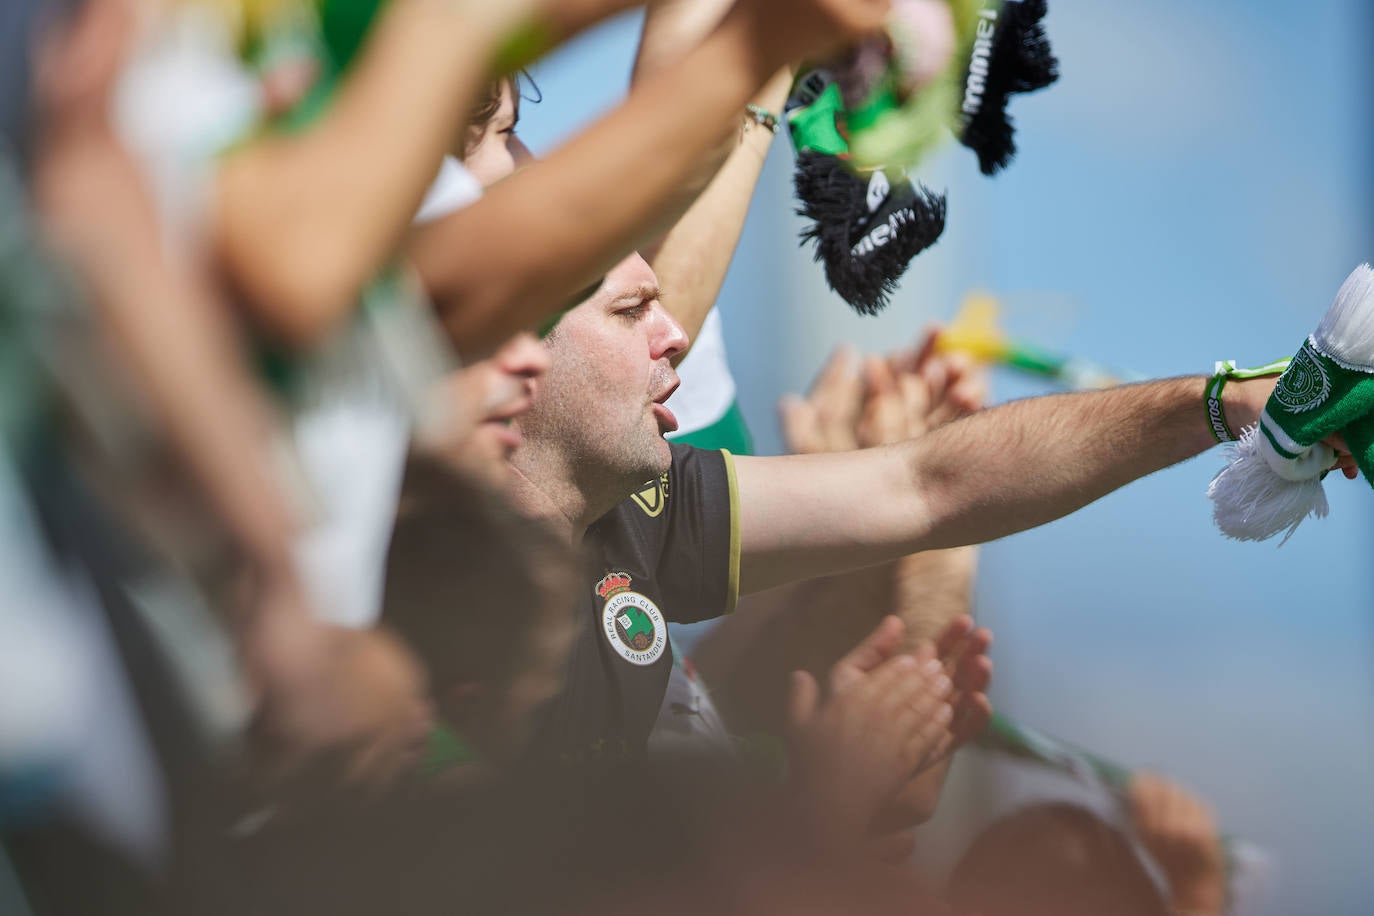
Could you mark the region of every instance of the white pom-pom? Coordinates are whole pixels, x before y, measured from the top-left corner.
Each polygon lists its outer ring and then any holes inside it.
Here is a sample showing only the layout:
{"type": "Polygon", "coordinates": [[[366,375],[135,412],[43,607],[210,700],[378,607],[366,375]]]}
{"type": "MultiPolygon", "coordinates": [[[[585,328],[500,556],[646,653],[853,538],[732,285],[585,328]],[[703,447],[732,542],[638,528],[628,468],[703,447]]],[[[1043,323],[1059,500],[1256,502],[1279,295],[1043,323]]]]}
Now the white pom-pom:
{"type": "Polygon", "coordinates": [[[1229,537],[1245,541],[1263,541],[1283,531],[1285,543],[1303,520],[1310,515],[1320,518],[1328,515],[1329,505],[1319,476],[1297,482],[1286,480],[1273,471],[1261,452],[1261,437],[1256,426],[1244,431],[1239,441],[1229,446],[1230,462],[1213,479],[1206,494],[1214,502],[1214,519],[1220,530],[1229,537]]]}
{"type": "Polygon", "coordinates": [[[1362,264],[1349,275],[1338,292],[1333,302],[1313,335],[1313,342],[1321,352],[1350,367],[1367,370],[1374,369],[1374,272],[1368,264],[1362,264]]]}

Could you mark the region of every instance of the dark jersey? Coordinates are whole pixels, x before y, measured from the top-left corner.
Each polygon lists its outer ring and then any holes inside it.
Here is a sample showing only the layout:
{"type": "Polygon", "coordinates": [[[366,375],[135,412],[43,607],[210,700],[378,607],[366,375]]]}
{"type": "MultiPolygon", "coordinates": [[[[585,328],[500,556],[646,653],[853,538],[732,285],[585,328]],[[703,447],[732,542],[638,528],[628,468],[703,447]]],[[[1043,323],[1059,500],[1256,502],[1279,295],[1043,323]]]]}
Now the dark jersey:
{"type": "Polygon", "coordinates": [[[695,622],[732,611],[737,597],[739,544],[733,463],[728,453],[673,444],[671,469],[589,527],[583,542],[589,556],[577,606],[579,621],[561,693],[543,708],[534,743],[534,755],[572,761],[642,754],[664,696],[673,659],[665,622],[695,622]]]}

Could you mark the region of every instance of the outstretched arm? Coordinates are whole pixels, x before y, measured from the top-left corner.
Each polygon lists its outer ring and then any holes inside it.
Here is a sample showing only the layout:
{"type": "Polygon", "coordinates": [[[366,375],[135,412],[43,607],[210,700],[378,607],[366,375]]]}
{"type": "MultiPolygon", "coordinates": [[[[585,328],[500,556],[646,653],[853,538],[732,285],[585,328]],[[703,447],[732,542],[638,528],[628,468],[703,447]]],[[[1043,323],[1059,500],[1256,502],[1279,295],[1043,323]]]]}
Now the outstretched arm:
{"type": "MultiPolygon", "coordinates": [[[[1093,392],[1048,396],[1011,403],[958,420],[917,439],[892,446],[849,453],[736,459],[741,518],[741,592],[755,591],[801,578],[870,565],[926,549],[985,542],[1057,519],[1134,480],[1202,452],[1214,443],[1201,408],[1202,378],[1178,378],[1093,392]]],[[[1273,378],[1248,380],[1227,390],[1227,414],[1247,425],[1258,417],[1274,385],[1273,378]]]]}

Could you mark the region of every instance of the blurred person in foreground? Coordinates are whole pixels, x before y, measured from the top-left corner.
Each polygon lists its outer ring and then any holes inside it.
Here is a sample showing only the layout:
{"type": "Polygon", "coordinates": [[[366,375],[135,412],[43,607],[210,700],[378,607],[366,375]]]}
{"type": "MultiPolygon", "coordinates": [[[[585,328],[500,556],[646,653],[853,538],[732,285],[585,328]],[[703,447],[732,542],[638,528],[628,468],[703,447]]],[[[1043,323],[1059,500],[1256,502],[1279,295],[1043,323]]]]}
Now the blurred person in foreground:
{"type": "Polygon", "coordinates": [[[1129,830],[1118,829],[1085,807],[1064,803],[1035,804],[995,822],[976,838],[950,877],[946,896],[960,916],[1086,916],[1109,913],[1125,916],[1225,916],[1228,912],[1225,854],[1212,813],[1203,801],[1173,781],[1150,774],[1137,774],[1128,789],[1129,830]]]}
{"type": "MultiPolygon", "coordinates": [[[[865,825],[915,766],[942,744],[950,685],[928,648],[902,653],[903,628],[896,618],[887,619],[829,671],[824,697],[815,679],[800,671],[794,678],[787,729],[794,765],[785,786],[718,759],[666,758],[648,766],[580,768],[514,761],[501,751],[518,751],[531,707],[515,700],[521,684],[536,688],[539,670],[555,671],[560,653],[552,621],[500,606],[441,616],[452,593],[452,578],[431,578],[416,584],[386,624],[430,647],[442,709],[463,725],[472,750],[382,791],[363,794],[332,789],[217,848],[185,889],[196,912],[450,913],[456,899],[475,911],[600,913],[641,911],[647,898],[658,912],[816,912],[910,913],[930,896],[909,874],[872,860],[865,825]],[[470,642],[485,635],[484,653],[470,642]],[[542,663],[527,653],[541,645],[542,663]],[[471,717],[484,704],[492,715],[471,717]]],[[[490,558],[474,543],[473,565],[490,558]]]]}

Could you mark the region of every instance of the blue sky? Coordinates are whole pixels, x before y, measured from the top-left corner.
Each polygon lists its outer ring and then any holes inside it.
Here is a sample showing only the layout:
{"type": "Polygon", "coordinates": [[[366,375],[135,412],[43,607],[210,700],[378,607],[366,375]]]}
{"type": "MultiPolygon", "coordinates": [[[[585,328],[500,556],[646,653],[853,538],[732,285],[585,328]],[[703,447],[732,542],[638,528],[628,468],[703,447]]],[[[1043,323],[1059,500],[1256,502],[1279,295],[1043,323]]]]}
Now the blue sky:
{"type": "MultiPolygon", "coordinates": [[[[918,177],[949,192],[949,223],[940,245],[918,258],[893,304],[879,320],[857,319],[827,290],[808,253],[797,248],[790,198],[790,151],[781,137],[771,156],[721,303],[743,404],[764,452],[779,447],[772,406],[780,392],[803,387],[830,346],[846,338],[875,349],[914,334],[927,320],[949,317],[965,290],[986,287],[1007,301],[1011,328],[1044,344],[1153,375],[1202,372],[1222,357],[1256,365],[1295,351],[1352,267],[1374,257],[1371,65],[1366,45],[1372,13],[1359,2],[1099,2],[1056,0],[1047,23],[1064,73],[1056,87],[1014,102],[1019,158],[997,179],[982,179],[971,154],[954,144],[923,165],[918,177]]],[[[1158,767],[1197,788],[1213,802],[1226,829],[1266,846],[1278,861],[1278,879],[1263,914],[1367,914],[1374,884],[1366,865],[1374,840],[1374,565],[1370,565],[1374,495],[1364,483],[1330,482],[1331,518],[1306,524],[1287,545],[1233,543],[1214,532],[1203,491],[1222,459],[1210,453],[1129,487],[1067,519],[986,547],[979,580],[978,611],[996,632],[997,704],[1023,720],[1135,765],[1158,767]]],[[[522,111],[521,134],[542,152],[618,98],[625,85],[637,27],[631,16],[588,37],[535,69],[547,101],[522,111]]],[[[998,400],[1036,394],[1037,384],[998,375],[998,400]]]]}

